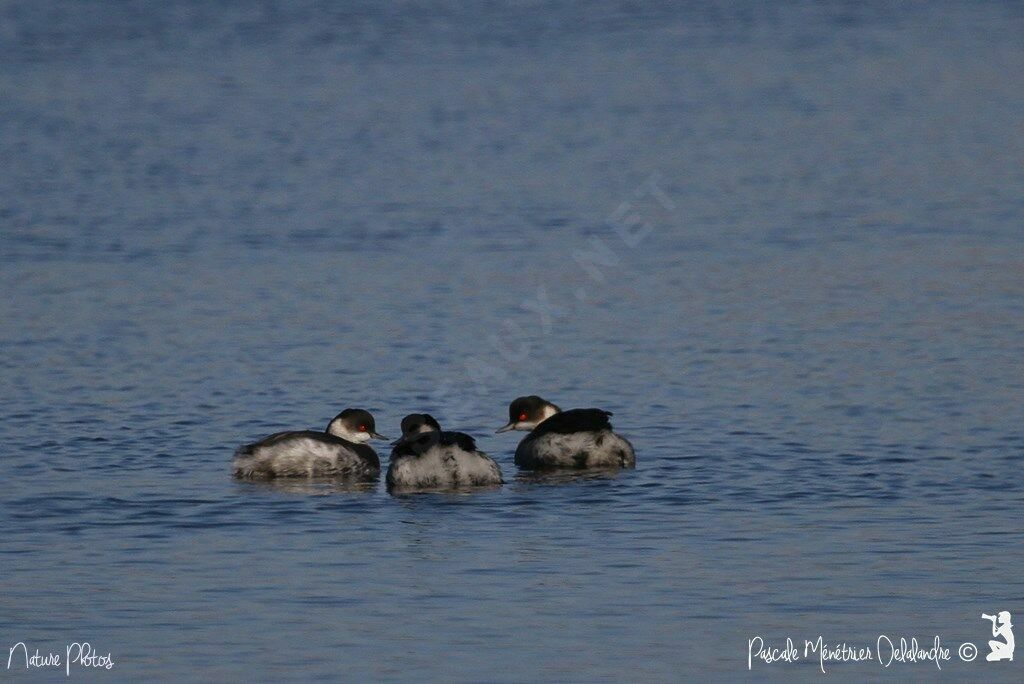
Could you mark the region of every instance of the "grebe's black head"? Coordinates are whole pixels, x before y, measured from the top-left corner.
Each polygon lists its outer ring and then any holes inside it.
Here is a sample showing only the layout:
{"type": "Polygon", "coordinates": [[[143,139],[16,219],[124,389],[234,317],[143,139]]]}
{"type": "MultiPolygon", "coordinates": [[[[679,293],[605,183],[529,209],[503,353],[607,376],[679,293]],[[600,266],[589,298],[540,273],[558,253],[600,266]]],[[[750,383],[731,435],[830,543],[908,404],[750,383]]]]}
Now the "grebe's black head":
{"type": "Polygon", "coordinates": [[[440,425],[430,414],[409,414],[401,422],[402,437],[392,443],[396,453],[412,453],[417,455],[421,454],[439,442],[441,435],[440,425]]]}
{"type": "Polygon", "coordinates": [[[347,408],[330,421],[326,432],[340,438],[354,442],[364,442],[372,438],[385,440],[388,438],[376,432],[374,419],[368,411],[361,409],[347,408]]]}
{"type": "Polygon", "coordinates": [[[559,407],[536,395],[530,395],[517,398],[509,405],[509,423],[495,431],[499,433],[514,430],[530,431],[542,422],[561,411],[559,407]]]}
{"type": "Polygon", "coordinates": [[[440,431],[440,425],[430,414],[408,414],[401,422],[402,439],[424,432],[431,431],[440,431]]]}

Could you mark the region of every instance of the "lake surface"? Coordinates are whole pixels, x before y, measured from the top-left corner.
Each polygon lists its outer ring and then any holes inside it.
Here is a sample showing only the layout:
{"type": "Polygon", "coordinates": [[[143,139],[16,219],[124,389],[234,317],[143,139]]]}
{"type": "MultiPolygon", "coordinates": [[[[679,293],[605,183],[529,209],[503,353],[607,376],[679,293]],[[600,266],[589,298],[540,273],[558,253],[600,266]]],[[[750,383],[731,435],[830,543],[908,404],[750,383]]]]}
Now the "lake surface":
{"type": "MultiPolygon", "coordinates": [[[[746,666],[750,637],[873,645],[880,634],[953,646],[943,675],[1020,681],[1021,663],[985,663],[990,626],[979,614],[1009,610],[1024,625],[1024,126],[1024,16],[1019,5],[969,3],[774,6],[513,3],[501,9],[450,3],[353,4],[185,2],[0,2],[0,478],[0,649],[20,641],[45,653],[85,639],[115,660],[113,671],[71,673],[99,680],[339,680],[576,681],[815,678],[817,662],[746,666]],[[351,490],[326,483],[258,484],[233,481],[229,465],[234,446],[280,429],[321,427],[346,405],[371,409],[381,432],[394,436],[403,414],[422,410],[471,435],[502,464],[508,483],[499,491],[390,497],[382,486],[351,490]],[[533,392],[567,407],[602,406],[638,452],[638,469],[616,475],[533,479],[517,474],[511,459],[520,434],[494,435],[513,397],[533,392]],[[956,656],[961,641],[977,643],[983,657],[968,665],[956,656]]],[[[935,664],[830,664],[829,678],[889,681],[936,677],[935,664]]]]}

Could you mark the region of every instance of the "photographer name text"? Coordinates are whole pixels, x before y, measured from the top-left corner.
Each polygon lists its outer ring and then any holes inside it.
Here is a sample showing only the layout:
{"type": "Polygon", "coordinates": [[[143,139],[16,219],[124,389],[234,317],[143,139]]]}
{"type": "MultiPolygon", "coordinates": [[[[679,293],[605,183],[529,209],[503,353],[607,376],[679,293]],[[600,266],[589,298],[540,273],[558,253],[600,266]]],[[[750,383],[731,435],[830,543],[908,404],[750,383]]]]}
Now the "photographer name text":
{"type": "Polygon", "coordinates": [[[883,634],[878,637],[874,645],[852,645],[845,643],[828,643],[819,635],[816,639],[803,641],[803,648],[799,649],[792,638],[786,638],[785,642],[773,645],[760,636],[748,639],[748,670],[752,669],[756,661],[769,665],[778,662],[793,663],[805,660],[817,660],[821,673],[826,673],[826,664],[839,663],[876,662],[885,668],[898,664],[931,663],[940,670],[943,662],[951,659],[949,648],[943,646],[937,634],[931,642],[919,642],[917,638],[891,637],[883,634]]]}

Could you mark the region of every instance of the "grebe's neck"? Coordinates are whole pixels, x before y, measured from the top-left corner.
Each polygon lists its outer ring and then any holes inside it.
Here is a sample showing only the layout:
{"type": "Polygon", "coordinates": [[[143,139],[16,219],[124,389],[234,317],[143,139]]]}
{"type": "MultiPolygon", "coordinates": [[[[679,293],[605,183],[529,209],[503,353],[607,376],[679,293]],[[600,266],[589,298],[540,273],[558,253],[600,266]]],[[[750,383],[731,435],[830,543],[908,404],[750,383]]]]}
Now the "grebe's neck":
{"type": "Polygon", "coordinates": [[[553,404],[547,403],[543,405],[542,412],[536,423],[538,425],[555,415],[561,412],[560,408],[553,404]]]}

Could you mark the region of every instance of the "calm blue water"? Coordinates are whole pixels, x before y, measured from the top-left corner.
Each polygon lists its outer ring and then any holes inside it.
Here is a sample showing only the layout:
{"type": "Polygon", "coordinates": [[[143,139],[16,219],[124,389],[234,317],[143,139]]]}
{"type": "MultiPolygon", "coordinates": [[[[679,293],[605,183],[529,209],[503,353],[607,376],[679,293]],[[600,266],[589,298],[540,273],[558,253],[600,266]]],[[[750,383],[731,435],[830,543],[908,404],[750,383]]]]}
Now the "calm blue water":
{"type": "MultiPolygon", "coordinates": [[[[1024,12],[995,3],[711,5],[513,3],[499,9],[453,3],[352,4],[188,2],[0,2],[0,479],[0,653],[20,640],[44,653],[87,639],[116,663],[95,680],[397,679],[479,681],[815,678],[815,663],[746,666],[749,637],[873,644],[880,633],[954,645],[943,672],[955,679],[1020,679],[1021,663],[960,662],[955,646],[992,638],[980,614],[1009,610],[1024,624],[1024,227],[1024,12]],[[498,492],[390,498],[382,487],[351,491],[325,484],[262,485],[232,481],[228,464],[235,445],[279,429],[321,427],[346,405],[370,408],[386,434],[410,411],[431,411],[445,426],[470,432],[503,465],[509,483],[498,492]],[[635,473],[535,481],[517,475],[511,459],[518,435],[494,435],[513,396],[536,392],[564,406],[603,406],[639,453],[635,473]]],[[[888,681],[936,676],[935,665],[834,664],[829,677],[888,681]]],[[[14,668],[7,675],[37,679],[63,675],[14,668]]]]}

